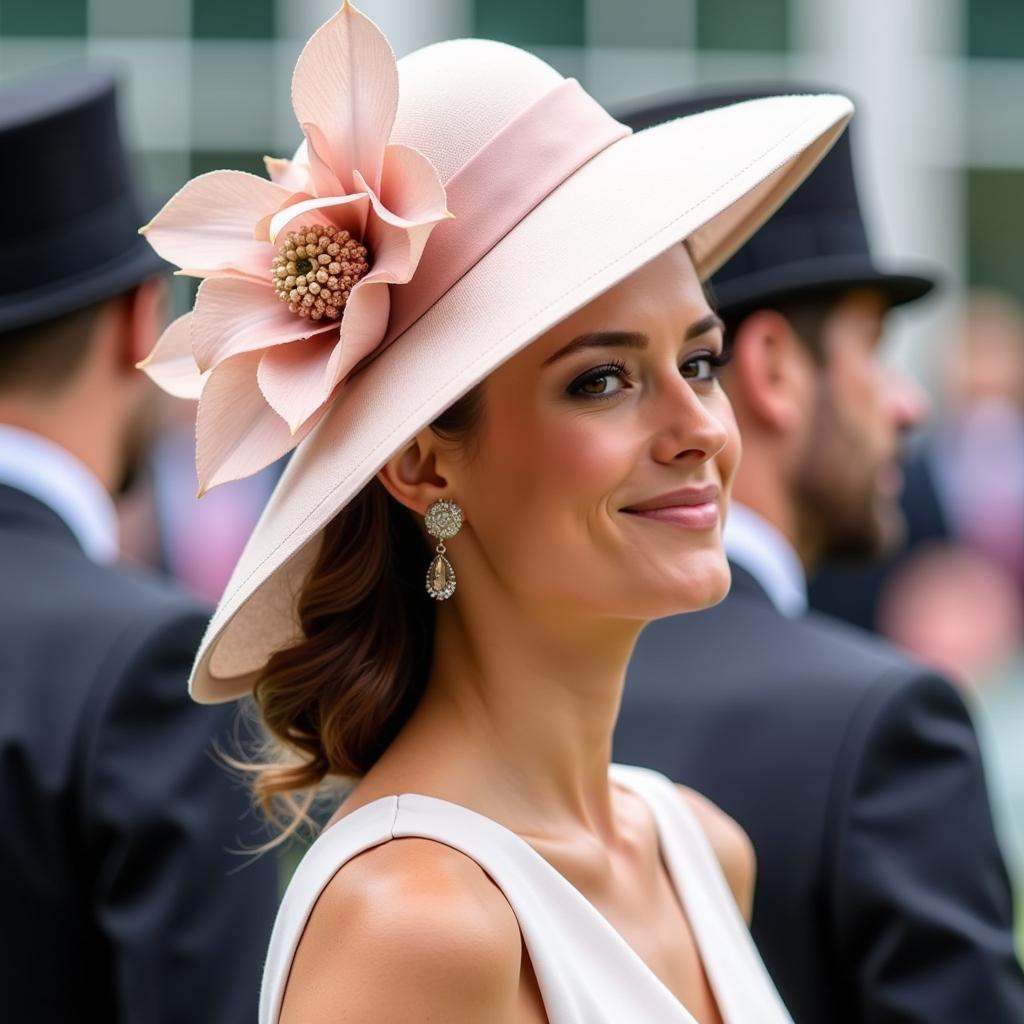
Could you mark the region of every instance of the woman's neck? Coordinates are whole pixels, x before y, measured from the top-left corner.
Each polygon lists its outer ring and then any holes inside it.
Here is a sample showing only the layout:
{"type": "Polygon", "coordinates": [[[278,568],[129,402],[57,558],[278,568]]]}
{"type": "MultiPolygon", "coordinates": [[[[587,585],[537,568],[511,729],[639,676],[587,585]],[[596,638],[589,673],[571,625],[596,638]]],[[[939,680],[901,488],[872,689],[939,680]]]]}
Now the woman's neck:
{"type": "Polygon", "coordinates": [[[581,827],[609,839],[615,831],[608,775],[613,731],[619,708],[626,666],[642,624],[569,615],[561,609],[507,607],[497,612],[479,607],[439,606],[434,659],[423,699],[401,733],[359,788],[368,800],[397,786],[453,800],[500,820],[515,831],[537,835],[581,827]]]}

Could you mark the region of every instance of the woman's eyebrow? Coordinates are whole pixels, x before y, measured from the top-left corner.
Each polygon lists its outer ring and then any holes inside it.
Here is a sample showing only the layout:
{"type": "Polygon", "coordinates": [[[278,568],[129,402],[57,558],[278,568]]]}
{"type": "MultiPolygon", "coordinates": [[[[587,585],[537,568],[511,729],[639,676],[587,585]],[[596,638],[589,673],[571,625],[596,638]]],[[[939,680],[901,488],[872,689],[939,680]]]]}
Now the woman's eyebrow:
{"type": "MultiPolygon", "coordinates": [[[[597,347],[602,348],[621,348],[644,349],[648,343],[648,336],[637,332],[610,331],[606,332],[592,332],[579,336],[545,360],[543,365],[548,365],[583,348],[597,347]]],[[[685,332],[684,341],[688,341],[714,329],[724,331],[724,324],[716,314],[710,314],[691,325],[685,332]]]]}
{"type": "Polygon", "coordinates": [[[684,341],[688,341],[703,334],[716,329],[720,331],[724,334],[725,330],[725,324],[718,316],[712,313],[691,325],[687,330],[684,337],[684,341]]]}
{"type": "Polygon", "coordinates": [[[608,332],[591,332],[578,337],[546,359],[543,365],[547,365],[583,348],[596,347],[617,347],[639,349],[645,349],[649,341],[645,334],[634,332],[610,331],[608,332]]]}

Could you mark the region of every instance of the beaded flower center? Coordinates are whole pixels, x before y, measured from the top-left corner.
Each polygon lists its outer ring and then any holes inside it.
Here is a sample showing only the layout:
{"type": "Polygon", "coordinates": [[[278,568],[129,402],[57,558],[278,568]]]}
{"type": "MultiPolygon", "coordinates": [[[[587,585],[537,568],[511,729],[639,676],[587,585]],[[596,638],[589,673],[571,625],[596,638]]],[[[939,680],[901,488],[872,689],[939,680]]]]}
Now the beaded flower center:
{"type": "Polygon", "coordinates": [[[315,320],[340,318],[353,288],[369,269],[367,248],[352,237],[349,232],[331,225],[301,226],[287,235],[272,262],[272,278],[277,295],[294,314],[315,320]]]}

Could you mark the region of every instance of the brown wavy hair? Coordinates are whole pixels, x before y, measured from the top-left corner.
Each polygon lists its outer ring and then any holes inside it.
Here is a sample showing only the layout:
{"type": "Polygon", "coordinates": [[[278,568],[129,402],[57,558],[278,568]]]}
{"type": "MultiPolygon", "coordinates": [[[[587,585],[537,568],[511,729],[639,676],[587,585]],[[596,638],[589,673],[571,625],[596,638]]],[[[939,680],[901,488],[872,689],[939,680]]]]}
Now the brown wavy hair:
{"type": "MultiPolygon", "coordinates": [[[[253,795],[278,835],[258,852],[277,846],[305,826],[315,833],[317,826],[311,811],[319,797],[336,798],[339,790],[372,767],[411,715],[423,693],[432,658],[436,607],[423,586],[431,550],[412,513],[393,499],[375,478],[324,528],[321,548],[296,600],[303,639],[273,654],[255,683],[249,716],[260,740],[255,758],[224,757],[232,767],[250,777],[253,795]]],[[[462,398],[431,425],[443,439],[469,445],[483,418],[482,385],[462,398]]]]}

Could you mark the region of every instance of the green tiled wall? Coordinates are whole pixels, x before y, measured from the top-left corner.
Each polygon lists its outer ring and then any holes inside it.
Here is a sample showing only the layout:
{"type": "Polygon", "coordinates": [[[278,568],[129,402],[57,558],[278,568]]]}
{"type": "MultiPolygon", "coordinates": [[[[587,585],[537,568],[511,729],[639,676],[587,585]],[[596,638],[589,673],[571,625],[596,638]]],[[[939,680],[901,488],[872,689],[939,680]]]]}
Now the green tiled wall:
{"type": "Polygon", "coordinates": [[[89,34],[113,37],[152,38],[181,38],[189,36],[191,21],[191,0],[140,0],[132,4],[125,0],[89,0],[89,34]]]}
{"type": "Polygon", "coordinates": [[[968,0],[965,4],[968,30],[967,37],[967,49],[971,56],[987,58],[1024,58],[1024,2],[1020,0],[968,0]]]}
{"type": "MultiPolygon", "coordinates": [[[[122,98],[122,114],[134,123],[140,176],[150,192],[166,197],[191,175],[226,166],[263,174],[262,154],[287,155],[299,138],[287,108],[287,82],[298,45],[293,25],[278,23],[290,10],[315,20],[330,14],[331,4],[311,10],[297,0],[0,0],[0,79],[91,54],[123,60],[130,94],[122,98]],[[218,84],[219,70],[229,77],[218,84]]],[[[461,20],[444,22],[451,34],[476,34],[539,49],[543,56],[621,106],[636,97],[658,94],[694,80],[690,62],[696,50],[762,59],[766,54],[785,54],[791,37],[789,0],[460,0],[461,20]]],[[[1005,286],[1024,298],[1024,265],[1019,240],[1024,238],[1024,169],[968,171],[968,257],[972,281],[1005,286]]],[[[1024,58],[1024,0],[964,0],[965,49],[980,58],[1024,58]]],[[[436,0],[374,0],[381,5],[368,12],[384,21],[385,13],[415,6],[421,23],[431,20],[420,12],[436,0]]]]}
{"type": "Polygon", "coordinates": [[[971,284],[1000,288],[1008,291],[1024,302],[1024,180],[1024,169],[975,169],[967,171],[968,277],[971,284]]]}
{"type": "Polygon", "coordinates": [[[192,0],[192,33],[197,38],[272,38],[275,32],[274,0],[192,0]]]}
{"type": "Polygon", "coordinates": [[[474,0],[474,34],[526,47],[533,45],[582,46],[585,40],[586,8],[585,0],[474,0]]]}
{"type": "Polygon", "coordinates": [[[29,37],[85,36],[88,20],[88,0],[0,0],[0,35],[29,37]]]}
{"type": "Polygon", "coordinates": [[[787,0],[699,0],[697,11],[697,40],[699,48],[713,50],[783,51],[789,46],[789,6],[787,0]]]}
{"type": "Polygon", "coordinates": [[[249,152],[234,150],[217,151],[203,150],[194,150],[191,155],[190,177],[213,170],[230,169],[245,171],[265,178],[266,172],[263,157],[267,151],[249,152]]]}
{"type": "Polygon", "coordinates": [[[695,0],[645,0],[640,4],[625,3],[620,0],[590,0],[587,6],[586,41],[588,45],[609,48],[619,47],[688,48],[693,45],[695,0]]]}

